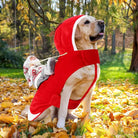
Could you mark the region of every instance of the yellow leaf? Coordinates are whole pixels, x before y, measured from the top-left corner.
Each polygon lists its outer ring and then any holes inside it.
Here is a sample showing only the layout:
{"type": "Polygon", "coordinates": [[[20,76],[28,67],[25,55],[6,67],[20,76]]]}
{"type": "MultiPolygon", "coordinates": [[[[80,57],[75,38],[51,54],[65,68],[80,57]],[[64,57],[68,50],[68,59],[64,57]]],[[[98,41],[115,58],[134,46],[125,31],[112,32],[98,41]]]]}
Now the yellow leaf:
{"type": "Polygon", "coordinates": [[[112,0],[109,0],[109,5],[112,5],[112,0]]]}
{"type": "Polygon", "coordinates": [[[50,21],[51,19],[51,15],[48,11],[46,14],[46,16],[47,16],[50,21]]]}
{"type": "Polygon", "coordinates": [[[69,138],[68,134],[66,133],[68,132],[62,131],[60,132],[55,134],[55,138],[69,138]]]}
{"type": "Polygon", "coordinates": [[[37,134],[39,131],[40,133],[41,127],[37,127],[33,133],[31,134],[33,135],[37,134]]]}
{"type": "Polygon", "coordinates": [[[97,4],[100,4],[100,0],[97,0],[97,4]]]}
{"type": "Polygon", "coordinates": [[[87,124],[86,128],[91,134],[93,131],[93,129],[91,125],[89,124],[87,124]]]}
{"type": "Polygon", "coordinates": [[[13,117],[6,114],[1,114],[0,117],[0,122],[8,123],[12,123],[14,119],[13,117]]]}
{"type": "Polygon", "coordinates": [[[38,40],[40,41],[41,40],[41,36],[40,35],[36,37],[35,36],[35,41],[38,40]]]}
{"type": "Polygon", "coordinates": [[[133,134],[134,133],[132,128],[130,126],[128,127],[124,126],[126,127],[123,127],[123,130],[125,134],[133,134]]]}
{"type": "Polygon", "coordinates": [[[86,112],[82,112],[82,114],[78,116],[78,118],[83,119],[89,114],[86,112]]]}
{"type": "Polygon", "coordinates": [[[2,104],[1,102],[1,107],[4,108],[8,108],[13,107],[13,103],[9,102],[3,102],[2,104]]]}
{"type": "Polygon", "coordinates": [[[26,96],[22,97],[26,100],[24,101],[31,101],[32,100],[34,96],[32,95],[28,95],[30,96],[26,96]]]}
{"type": "Polygon", "coordinates": [[[99,128],[95,128],[95,130],[98,136],[101,136],[106,134],[106,130],[99,128]]]}

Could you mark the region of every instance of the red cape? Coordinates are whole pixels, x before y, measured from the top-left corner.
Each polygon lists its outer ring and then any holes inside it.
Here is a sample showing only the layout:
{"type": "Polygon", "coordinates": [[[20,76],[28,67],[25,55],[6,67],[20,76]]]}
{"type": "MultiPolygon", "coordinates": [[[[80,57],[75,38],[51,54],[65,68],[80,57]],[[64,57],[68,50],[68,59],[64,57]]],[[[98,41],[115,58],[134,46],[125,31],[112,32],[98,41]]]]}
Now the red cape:
{"type": "Polygon", "coordinates": [[[81,18],[86,17],[81,15],[80,16],[76,16],[68,19],[58,26],[55,33],[55,41],[54,39],[57,48],[60,54],[67,53],[66,55],[59,57],[57,62],[55,66],[55,73],[49,77],[49,79],[43,82],[38,89],[31,103],[29,112],[28,117],[29,120],[34,120],[44,111],[51,106],[60,107],[60,94],[63,88],[66,81],[69,77],[72,74],[79,69],[86,66],[94,64],[95,66],[95,77],[91,85],[86,92],[83,97],[79,100],[69,100],[68,110],[69,109],[73,109],[77,107],[87,94],[97,79],[97,63],[99,64],[100,62],[98,52],[98,50],[80,50],[78,51],[76,47],[74,38],[75,32],[76,27],[79,22],[81,18]]]}

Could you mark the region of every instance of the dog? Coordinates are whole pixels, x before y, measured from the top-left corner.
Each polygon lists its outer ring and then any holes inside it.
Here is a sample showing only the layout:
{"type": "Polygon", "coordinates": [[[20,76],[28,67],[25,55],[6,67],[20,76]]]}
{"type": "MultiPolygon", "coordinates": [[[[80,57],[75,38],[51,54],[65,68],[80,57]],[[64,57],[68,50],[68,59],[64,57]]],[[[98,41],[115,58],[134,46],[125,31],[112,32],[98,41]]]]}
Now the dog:
{"type": "MultiPolygon", "coordinates": [[[[93,65],[89,65],[82,67],[77,70],[70,75],[66,81],[60,94],[60,104],[57,115],[58,117],[57,127],[60,128],[66,129],[65,127],[65,123],[66,117],[70,115],[69,112],[68,108],[70,99],[73,100],[78,100],[82,98],[88,89],[95,78],[95,66],[93,65]]],[[[72,39],[71,45],[73,42],[73,47],[75,44],[75,50],[81,51],[86,50],[97,49],[97,41],[103,38],[105,25],[104,27],[104,21],[100,20],[96,20],[94,17],[85,15],[86,16],[81,17],[76,21],[75,26],[74,24],[75,28],[74,30],[73,28],[72,39]]],[[[91,102],[92,92],[95,86],[95,83],[93,86],[82,101],[83,108],[83,112],[90,114],[90,106],[91,102]]],[[[55,116],[55,111],[57,108],[53,107],[55,106],[51,106],[48,108],[36,118],[34,117],[36,122],[44,118],[50,114],[51,117],[55,116]]],[[[97,78],[99,78],[100,72],[100,67],[98,63],[97,65],[97,78]]],[[[67,38],[65,46],[69,43],[70,43],[71,39],[67,38]]],[[[67,28],[62,31],[68,31],[68,26],[67,28]]],[[[69,32],[65,32],[66,35],[69,32]]],[[[55,70],[56,68],[58,66],[55,66],[55,70]]],[[[61,36],[61,32],[59,35],[61,36]]],[[[62,38],[61,41],[63,41],[62,38]]],[[[36,116],[38,115],[37,113],[36,116]]]]}
{"type": "MultiPolygon", "coordinates": [[[[94,65],[91,65],[81,68],[75,72],[69,77],[64,86],[61,95],[60,107],[58,113],[58,120],[57,127],[60,128],[64,128],[65,130],[65,121],[67,114],[68,103],[69,99],[76,100],[80,99],[85,93],[86,91],[89,87],[91,83],[91,82],[94,78],[95,73],[94,69],[94,65]]],[[[100,20],[96,20],[94,17],[90,16],[86,16],[78,23],[75,34],[75,41],[77,49],[80,50],[97,49],[97,41],[103,38],[104,30],[104,21],[100,20]]],[[[83,108],[83,112],[90,114],[90,106],[91,102],[92,92],[95,86],[93,86],[85,98],[82,102],[83,108]]],[[[98,77],[99,79],[100,71],[100,67],[98,64],[98,77]]]]}

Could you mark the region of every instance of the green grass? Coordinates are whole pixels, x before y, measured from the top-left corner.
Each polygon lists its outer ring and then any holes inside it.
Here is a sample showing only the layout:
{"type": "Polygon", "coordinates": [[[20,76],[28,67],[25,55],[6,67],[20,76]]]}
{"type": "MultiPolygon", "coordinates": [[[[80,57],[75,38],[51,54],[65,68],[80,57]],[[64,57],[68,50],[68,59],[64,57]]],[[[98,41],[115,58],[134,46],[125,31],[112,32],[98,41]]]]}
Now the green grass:
{"type": "Polygon", "coordinates": [[[128,81],[134,84],[138,84],[138,73],[136,73],[128,72],[130,65],[131,61],[132,51],[129,49],[124,52],[119,52],[115,55],[110,55],[109,52],[106,52],[100,53],[101,64],[100,69],[101,67],[101,72],[99,81],[101,81],[105,83],[110,80],[111,82],[120,81],[128,81]]]}
{"type": "Polygon", "coordinates": [[[4,68],[0,68],[0,77],[4,77],[15,78],[24,78],[23,71],[23,69],[18,69],[4,68]]]}
{"type": "MultiPolygon", "coordinates": [[[[111,55],[110,52],[111,51],[105,52],[101,50],[100,54],[101,66],[100,64],[101,72],[99,81],[101,82],[108,83],[109,81],[112,82],[128,81],[132,83],[133,84],[138,84],[138,73],[136,73],[128,72],[130,66],[131,60],[131,58],[132,50],[128,49],[124,52],[119,52],[115,55],[111,55]]],[[[4,68],[0,68],[0,77],[18,78],[24,78],[23,71],[22,69],[14,69],[4,68]]]]}

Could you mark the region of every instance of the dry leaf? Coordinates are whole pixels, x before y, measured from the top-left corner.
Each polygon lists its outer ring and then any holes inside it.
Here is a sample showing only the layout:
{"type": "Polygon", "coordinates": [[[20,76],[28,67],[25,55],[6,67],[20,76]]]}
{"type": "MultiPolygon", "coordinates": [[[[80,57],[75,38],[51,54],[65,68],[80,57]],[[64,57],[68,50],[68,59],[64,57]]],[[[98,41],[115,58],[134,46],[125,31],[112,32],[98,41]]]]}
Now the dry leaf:
{"type": "Polygon", "coordinates": [[[8,123],[12,123],[14,119],[13,117],[6,114],[1,114],[0,117],[0,122],[8,123]]]}
{"type": "Polygon", "coordinates": [[[119,112],[116,112],[114,115],[114,119],[118,121],[121,121],[119,120],[125,116],[125,115],[119,112]]]}
{"type": "Polygon", "coordinates": [[[109,117],[111,120],[112,121],[114,121],[114,116],[112,112],[110,112],[109,117]]]}
{"type": "Polygon", "coordinates": [[[0,131],[0,136],[2,136],[2,138],[6,138],[10,130],[10,128],[1,128],[0,131]]]}
{"type": "Polygon", "coordinates": [[[118,133],[118,126],[114,125],[110,125],[112,126],[109,126],[109,131],[111,135],[117,135],[118,133]]]}
{"type": "Polygon", "coordinates": [[[35,129],[34,127],[30,126],[29,129],[29,131],[31,134],[34,133],[35,129]]]}
{"type": "Polygon", "coordinates": [[[77,127],[77,123],[72,123],[71,130],[71,134],[75,134],[73,133],[75,132],[77,127]]]}
{"type": "Polygon", "coordinates": [[[126,115],[129,116],[133,117],[137,115],[138,115],[138,109],[134,109],[134,110],[127,112],[126,115]]]}
{"type": "Polygon", "coordinates": [[[91,134],[93,131],[92,126],[89,124],[88,125],[87,123],[86,128],[91,134]]]}
{"type": "Polygon", "coordinates": [[[127,126],[123,127],[123,130],[125,134],[133,134],[134,133],[132,128],[130,127],[125,127],[127,126]]]}
{"type": "Polygon", "coordinates": [[[10,130],[7,135],[7,138],[13,138],[13,134],[18,131],[17,130],[17,129],[15,125],[12,125],[10,128],[10,130]]]}
{"type": "Polygon", "coordinates": [[[82,114],[78,116],[78,118],[83,119],[89,114],[86,112],[82,112],[82,114]]]}
{"type": "Polygon", "coordinates": [[[2,104],[1,102],[1,107],[4,108],[9,108],[14,106],[12,102],[3,102],[2,104]]]}
{"type": "Polygon", "coordinates": [[[41,126],[42,126],[42,123],[38,122],[31,121],[30,120],[29,125],[34,127],[41,126]]]}
{"type": "Polygon", "coordinates": [[[138,113],[137,115],[133,116],[133,118],[138,120],[138,113]]]}
{"type": "Polygon", "coordinates": [[[23,132],[22,133],[21,138],[27,138],[26,134],[23,132]]]}
{"type": "Polygon", "coordinates": [[[60,132],[59,132],[55,134],[55,138],[69,138],[68,134],[66,133],[68,132],[62,131],[60,132]]]}

